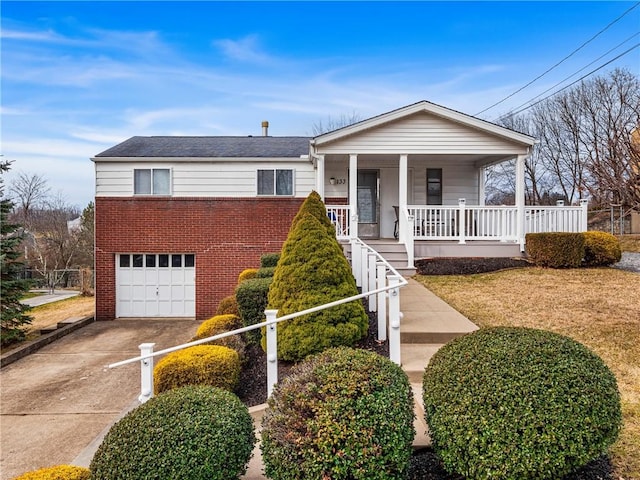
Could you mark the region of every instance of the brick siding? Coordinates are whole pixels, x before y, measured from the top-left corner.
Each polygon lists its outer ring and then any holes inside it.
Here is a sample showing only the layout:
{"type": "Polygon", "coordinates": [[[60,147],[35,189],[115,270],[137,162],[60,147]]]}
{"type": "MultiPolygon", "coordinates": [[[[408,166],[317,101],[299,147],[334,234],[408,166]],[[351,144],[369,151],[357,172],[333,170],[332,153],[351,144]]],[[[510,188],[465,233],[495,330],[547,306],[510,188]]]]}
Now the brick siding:
{"type": "Polygon", "coordinates": [[[118,253],[193,253],[196,258],[196,319],[206,319],[214,314],[221,299],[234,293],[239,273],[246,268],[258,268],[261,254],[279,251],[287,236],[291,222],[304,199],[298,198],[164,198],[152,197],[136,198],[96,197],[95,204],[96,320],[111,320],[115,318],[116,308],[115,260],[118,253]]]}

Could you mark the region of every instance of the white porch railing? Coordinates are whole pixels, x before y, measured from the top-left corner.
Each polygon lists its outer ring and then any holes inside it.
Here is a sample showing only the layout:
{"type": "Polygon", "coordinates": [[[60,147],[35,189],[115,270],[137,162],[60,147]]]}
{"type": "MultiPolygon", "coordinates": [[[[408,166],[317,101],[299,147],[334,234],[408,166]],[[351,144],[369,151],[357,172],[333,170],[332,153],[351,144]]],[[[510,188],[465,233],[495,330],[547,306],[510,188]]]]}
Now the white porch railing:
{"type": "Polygon", "coordinates": [[[346,240],[350,238],[350,207],[347,205],[326,205],[327,214],[329,218],[334,225],[336,230],[336,236],[338,240],[346,240]]]}
{"type": "Polygon", "coordinates": [[[144,343],[139,345],[140,355],[136,357],[108,365],[109,369],[131,363],[140,362],[141,370],[141,392],[138,399],[142,404],[153,397],[153,381],[154,358],[158,356],[215,340],[261,328],[266,326],[267,346],[267,396],[270,396],[278,379],[277,354],[277,324],[281,322],[350,302],[368,298],[369,310],[377,313],[378,323],[378,340],[382,341],[387,340],[387,329],[388,333],[390,359],[399,365],[401,364],[400,345],[400,323],[402,316],[400,309],[400,294],[399,289],[408,283],[382,256],[359,239],[352,239],[352,271],[357,283],[363,293],[277,318],[277,310],[265,310],[266,321],[264,322],[158,351],[153,351],[154,343],[144,343]]]}

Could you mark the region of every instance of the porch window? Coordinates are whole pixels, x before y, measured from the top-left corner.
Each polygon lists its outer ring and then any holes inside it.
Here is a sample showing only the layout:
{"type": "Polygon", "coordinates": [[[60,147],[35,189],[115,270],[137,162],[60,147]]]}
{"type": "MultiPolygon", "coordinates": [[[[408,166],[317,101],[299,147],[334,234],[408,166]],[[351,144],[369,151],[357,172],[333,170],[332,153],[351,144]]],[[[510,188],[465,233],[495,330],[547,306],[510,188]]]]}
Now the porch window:
{"type": "Polygon", "coordinates": [[[427,169],[427,205],[442,205],[442,169],[427,169]]]}
{"type": "Polygon", "coordinates": [[[134,194],[139,195],[170,195],[170,169],[134,169],[134,194]]]}
{"type": "Polygon", "coordinates": [[[293,195],[293,178],[294,180],[293,170],[289,169],[272,169],[268,170],[257,170],[257,194],[262,195],[289,196],[293,195]]]}

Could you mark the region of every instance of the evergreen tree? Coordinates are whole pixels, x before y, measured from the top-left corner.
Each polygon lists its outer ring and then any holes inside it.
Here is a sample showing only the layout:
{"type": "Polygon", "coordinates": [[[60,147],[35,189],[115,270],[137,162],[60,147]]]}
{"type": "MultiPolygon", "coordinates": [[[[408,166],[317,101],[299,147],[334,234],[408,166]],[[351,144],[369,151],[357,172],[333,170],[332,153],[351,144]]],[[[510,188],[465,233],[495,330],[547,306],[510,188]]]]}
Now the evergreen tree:
{"type": "MultiPolygon", "coordinates": [[[[12,202],[3,198],[0,202],[0,262],[1,266],[0,285],[1,306],[0,325],[0,345],[5,346],[21,340],[25,337],[24,326],[31,324],[31,318],[26,313],[30,308],[20,303],[20,299],[29,289],[29,282],[19,278],[19,274],[22,270],[24,264],[20,261],[22,236],[19,231],[19,225],[7,223],[7,218],[13,207],[12,202]]],[[[1,171],[9,170],[10,162],[3,162],[0,166],[1,171]]]]}
{"type": "MultiPolygon", "coordinates": [[[[349,265],[340,246],[328,232],[326,225],[317,219],[315,215],[307,213],[295,222],[284,245],[269,292],[269,308],[278,309],[278,317],[359,294],[349,265]]],[[[336,346],[353,346],[368,332],[368,318],[360,301],[354,301],[278,324],[278,357],[284,360],[300,360],[311,354],[336,346]]],[[[263,337],[263,346],[267,343],[263,337]]]]}

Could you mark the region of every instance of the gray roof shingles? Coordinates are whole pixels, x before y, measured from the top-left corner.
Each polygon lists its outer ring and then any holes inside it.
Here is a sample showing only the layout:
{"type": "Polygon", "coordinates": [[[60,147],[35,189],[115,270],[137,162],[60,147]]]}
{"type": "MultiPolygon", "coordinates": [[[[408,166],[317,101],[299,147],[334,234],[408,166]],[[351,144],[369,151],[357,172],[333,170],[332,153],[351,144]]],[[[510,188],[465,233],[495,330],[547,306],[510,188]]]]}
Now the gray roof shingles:
{"type": "Polygon", "coordinates": [[[310,137],[279,137],[259,136],[239,137],[211,136],[193,137],[171,136],[135,136],[96,155],[96,157],[192,157],[254,158],[298,157],[309,154],[310,137]]]}

